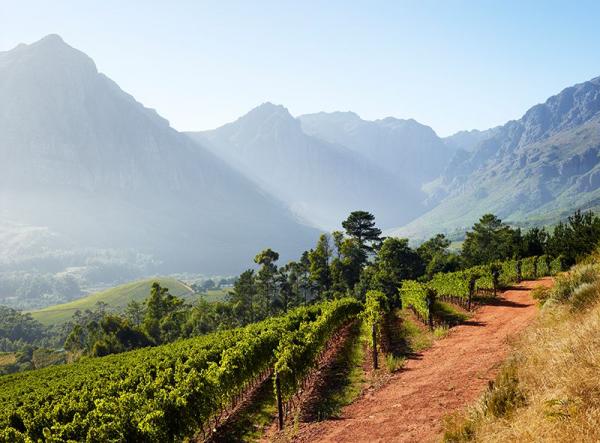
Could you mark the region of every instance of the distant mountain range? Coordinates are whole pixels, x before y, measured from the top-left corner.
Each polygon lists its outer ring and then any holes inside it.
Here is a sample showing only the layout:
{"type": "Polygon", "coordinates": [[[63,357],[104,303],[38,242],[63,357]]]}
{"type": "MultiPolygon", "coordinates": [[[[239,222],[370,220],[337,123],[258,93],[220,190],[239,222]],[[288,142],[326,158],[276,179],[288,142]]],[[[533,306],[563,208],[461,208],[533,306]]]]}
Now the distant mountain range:
{"type": "Polygon", "coordinates": [[[439,176],[442,172],[456,149],[445,144],[432,129],[413,120],[402,120],[390,117],[374,121],[365,121],[353,112],[344,112],[320,113],[299,116],[303,129],[306,133],[330,142],[345,146],[368,159],[382,169],[387,171],[417,190],[424,184],[439,176]]]}
{"type": "MultiPolygon", "coordinates": [[[[408,222],[426,210],[422,203],[425,197],[420,190],[420,184],[414,180],[409,180],[392,168],[385,168],[376,156],[369,155],[368,150],[350,148],[339,140],[327,139],[314,131],[306,131],[306,121],[317,122],[317,116],[327,120],[327,115],[303,116],[296,120],[283,106],[265,103],[234,122],[211,131],[190,134],[194,139],[259,184],[266,190],[287,203],[294,212],[313,225],[326,230],[336,229],[352,210],[363,209],[375,213],[379,225],[390,227],[399,222],[408,222]]],[[[394,147],[390,144],[381,148],[392,156],[394,147]]],[[[341,127],[339,133],[341,139],[345,135],[341,127]]],[[[440,143],[441,149],[447,149],[440,143]]]]}
{"type": "Polygon", "coordinates": [[[264,103],[233,122],[213,130],[186,134],[177,132],[153,110],[144,107],[97,70],[91,58],[52,35],[36,43],[0,53],[0,267],[6,272],[71,273],[84,280],[107,283],[150,274],[174,272],[235,273],[246,267],[259,249],[270,247],[282,253],[282,262],[313,246],[320,231],[337,228],[352,209],[370,210],[388,234],[422,239],[438,232],[461,233],[484,213],[493,212],[508,221],[521,224],[553,223],[575,209],[600,207],[600,78],[568,88],[526,112],[521,119],[483,131],[465,131],[440,139],[432,129],[413,120],[387,118],[368,122],[352,112],[315,113],[293,117],[284,106],[264,103]]]}

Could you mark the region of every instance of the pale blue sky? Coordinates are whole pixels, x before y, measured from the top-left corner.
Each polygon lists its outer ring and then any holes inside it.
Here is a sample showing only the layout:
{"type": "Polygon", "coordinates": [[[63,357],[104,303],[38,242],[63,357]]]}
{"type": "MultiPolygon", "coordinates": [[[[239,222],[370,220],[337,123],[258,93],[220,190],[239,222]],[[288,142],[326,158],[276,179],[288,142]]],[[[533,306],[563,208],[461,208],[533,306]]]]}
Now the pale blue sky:
{"type": "Polygon", "coordinates": [[[68,43],[90,55],[102,71],[148,107],[153,107],[179,130],[209,129],[231,121],[266,100],[285,105],[293,115],[318,111],[351,110],[368,119],[385,117],[414,118],[433,127],[441,136],[463,129],[484,129],[519,117],[531,106],[570,85],[600,75],[600,2],[511,1],[237,1],[135,1],[131,0],[65,1],[0,0],[0,51],[10,49],[20,42],[30,43],[49,33],[59,33],[68,43]]]}

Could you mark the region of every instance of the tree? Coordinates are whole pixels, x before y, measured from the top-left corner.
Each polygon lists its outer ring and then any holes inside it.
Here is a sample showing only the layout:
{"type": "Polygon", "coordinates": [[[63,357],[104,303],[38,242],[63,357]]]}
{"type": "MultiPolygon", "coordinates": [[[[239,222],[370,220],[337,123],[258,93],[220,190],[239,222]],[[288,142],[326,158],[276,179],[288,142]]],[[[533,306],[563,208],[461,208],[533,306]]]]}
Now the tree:
{"type": "Polygon", "coordinates": [[[519,243],[515,244],[517,232],[502,222],[499,218],[492,214],[486,214],[473,226],[472,231],[466,233],[466,238],[463,244],[462,250],[462,254],[467,264],[470,266],[489,263],[498,260],[504,260],[510,258],[514,255],[519,252],[519,243]]]}
{"type": "Polygon", "coordinates": [[[432,260],[434,256],[446,253],[449,246],[450,246],[451,242],[446,238],[444,234],[438,234],[424,242],[417,248],[417,252],[424,262],[428,263],[432,260]]]}
{"type": "Polygon", "coordinates": [[[308,255],[309,263],[309,271],[310,279],[316,286],[321,297],[323,297],[331,287],[331,282],[330,261],[332,253],[329,243],[328,235],[322,233],[314,250],[309,251],[308,255]]]}
{"type": "Polygon", "coordinates": [[[261,265],[256,277],[256,284],[258,297],[256,311],[260,319],[272,314],[273,310],[272,302],[275,297],[275,275],[277,271],[277,267],[275,263],[279,258],[279,254],[269,248],[256,255],[254,262],[261,265]]]}
{"type": "Polygon", "coordinates": [[[548,241],[548,249],[553,256],[563,256],[566,265],[572,265],[581,257],[590,253],[596,248],[600,239],[600,218],[590,211],[584,213],[578,210],[573,215],[569,216],[566,223],[561,222],[554,228],[554,232],[548,241]]]}
{"type": "Polygon", "coordinates": [[[451,272],[460,269],[460,258],[455,254],[449,252],[448,249],[451,243],[449,239],[446,238],[444,234],[437,234],[437,235],[424,242],[418,247],[416,251],[423,261],[425,265],[425,273],[429,279],[438,272],[451,272]]]}
{"type": "Polygon", "coordinates": [[[145,302],[146,307],[142,329],[156,344],[167,342],[177,338],[184,319],[184,314],[181,312],[184,307],[184,300],[174,296],[169,293],[167,288],[163,288],[158,282],[154,282],[151,289],[151,294],[145,302]]]}
{"type": "Polygon", "coordinates": [[[236,316],[240,320],[243,325],[254,322],[256,317],[255,308],[255,298],[257,291],[255,280],[254,271],[249,269],[243,272],[235,282],[233,289],[229,295],[229,299],[236,316]]]}
{"type": "Polygon", "coordinates": [[[381,230],[375,226],[375,219],[374,215],[366,211],[353,211],[346,220],[342,222],[342,227],[346,230],[347,235],[356,239],[365,253],[372,253],[377,246],[381,241],[381,230]]]}
{"type": "Polygon", "coordinates": [[[398,299],[398,289],[403,279],[415,279],[422,275],[426,266],[419,254],[409,247],[408,243],[408,239],[402,239],[390,237],[385,239],[375,259],[375,272],[373,282],[373,288],[383,291],[390,301],[397,304],[398,299]]]}
{"type": "Polygon", "coordinates": [[[143,304],[138,302],[132,299],[127,305],[125,312],[125,317],[133,326],[137,327],[141,325],[143,321],[145,313],[143,304]]]}
{"type": "Polygon", "coordinates": [[[548,234],[544,228],[540,228],[534,227],[525,233],[522,237],[521,256],[525,257],[536,256],[540,256],[546,253],[547,246],[548,240],[548,234]]]}
{"type": "Polygon", "coordinates": [[[304,251],[297,265],[298,283],[298,288],[299,296],[303,301],[304,305],[313,298],[314,286],[315,286],[310,277],[310,264],[309,251],[304,251]]]}
{"type": "Polygon", "coordinates": [[[337,258],[341,260],[342,250],[342,246],[344,239],[344,234],[340,231],[333,231],[331,234],[336,251],[337,258]]]}

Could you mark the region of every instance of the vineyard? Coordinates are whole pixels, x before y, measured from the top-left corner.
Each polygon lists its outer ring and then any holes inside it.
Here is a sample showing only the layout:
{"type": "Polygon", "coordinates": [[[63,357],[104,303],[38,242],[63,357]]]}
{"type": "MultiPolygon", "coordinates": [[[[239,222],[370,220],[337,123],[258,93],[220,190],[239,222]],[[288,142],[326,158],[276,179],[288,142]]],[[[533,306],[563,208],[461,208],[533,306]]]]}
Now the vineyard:
{"type": "MultiPolygon", "coordinates": [[[[256,386],[264,382],[272,375],[281,428],[295,406],[295,399],[329,343],[342,328],[359,318],[372,330],[373,361],[377,368],[377,338],[383,318],[391,309],[387,298],[381,291],[368,291],[364,305],[353,298],[343,298],[294,309],[285,315],[271,318],[242,328],[232,329],[174,343],[100,358],[87,358],[76,363],[0,377],[0,442],[33,441],[176,441],[199,434],[206,438],[256,386]]],[[[480,291],[493,290],[524,278],[532,278],[555,273],[561,268],[561,260],[542,257],[534,257],[519,261],[511,261],[449,273],[435,275],[431,282],[404,281],[400,290],[403,307],[413,310],[422,321],[433,326],[432,308],[437,299],[465,303],[470,307],[473,296],[480,291]]]]}
{"type": "Polygon", "coordinates": [[[563,267],[561,257],[551,259],[548,255],[537,257],[529,257],[522,260],[510,260],[483,266],[479,266],[456,272],[436,274],[429,282],[420,282],[413,280],[405,280],[400,289],[402,306],[411,309],[420,320],[433,326],[432,310],[436,300],[451,302],[470,310],[475,296],[496,294],[497,290],[506,288],[515,283],[525,280],[554,275],[561,271],[563,267]]]}
{"type": "Polygon", "coordinates": [[[361,305],[353,299],[343,299],[297,309],[284,316],[273,318],[247,327],[217,333],[168,345],[83,361],[73,364],[7,376],[0,379],[0,440],[7,442],[44,440],[49,441],[171,441],[192,435],[199,430],[206,431],[218,423],[222,415],[247,391],[273,367],[282,372],[286,396],[291,394],[302,376],[311,366],[313,359],[333,332],[344,322],[356,316],[361,305]]]}

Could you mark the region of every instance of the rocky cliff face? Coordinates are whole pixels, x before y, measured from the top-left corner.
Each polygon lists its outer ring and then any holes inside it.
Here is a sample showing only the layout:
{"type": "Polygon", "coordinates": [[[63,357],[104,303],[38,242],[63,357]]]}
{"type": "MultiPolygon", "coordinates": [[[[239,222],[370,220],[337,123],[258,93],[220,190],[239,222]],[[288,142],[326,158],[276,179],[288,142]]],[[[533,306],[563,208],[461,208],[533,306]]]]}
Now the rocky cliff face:
{"type": "Polygon", "coordinates": [[[468,227],[484,212],[494,212],[510,221],[553,222],[577,208],[597,208],[600,202],[599,178],[600,172],[600,77],[590,81],[570,87],[527,111],[522,118],[494,129],[494,135],[480,142],[472,152],[461,151],[451,162],[441,177],[428,189],[441,203],[432,210],[395,233],[421,237],[436,230],[447,231],[468,227]]]}
{"type": "MultiPolygon", "coordinates": [[[[0,54],[0,213],[0,226],[22,227],[27,232],[51,232],[64,248],[133,250],[151,255],[156,266],[152,271],[238,272],[262,248],[271,247],[282,252],[284,257],[294,257],[314,242],[318,232],[301,224],[282,204],[206,149],[176,131],[154,111],[143,106],[97,70],[92,60],[81,52],[70,47],[57,36],[49,36],[36,43],[24,45],[0,54]]],[[[20,259],[7,251],[1,257],[11,257],[11,265],[20,259]]]]}

